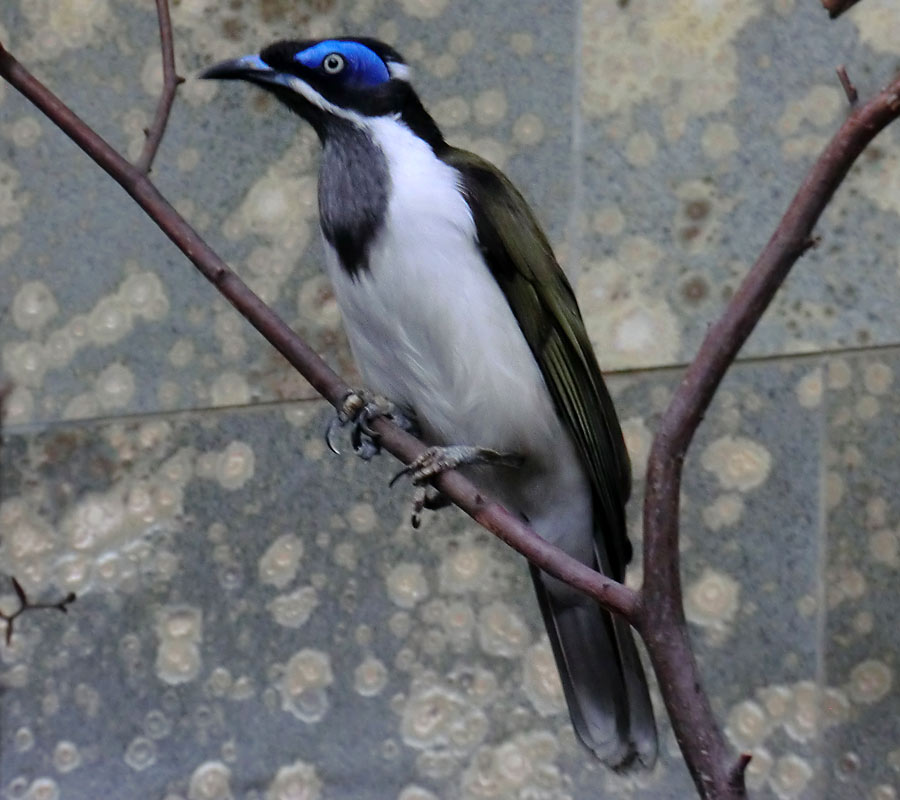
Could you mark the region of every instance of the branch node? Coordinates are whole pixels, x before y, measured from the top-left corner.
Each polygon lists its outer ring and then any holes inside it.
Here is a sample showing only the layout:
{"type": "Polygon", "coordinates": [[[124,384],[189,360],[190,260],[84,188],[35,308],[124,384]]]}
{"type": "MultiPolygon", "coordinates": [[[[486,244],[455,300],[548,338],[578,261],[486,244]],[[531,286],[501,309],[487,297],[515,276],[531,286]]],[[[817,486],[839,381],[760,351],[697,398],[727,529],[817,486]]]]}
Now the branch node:
{"type": "Polygon", "coordinates": [[[800,254],[801,256],[811,249],[816,249],[820,244],[823,238],[819,235],[813,235],[815,236],[810,236],[805,239],[801,247],[800,254]]]}
{"type": "Polygon", "coordinates": [[[858,100],[858,92],[855,86],[849,78],[845,65],[841,65],[836,68],[836,73],[850,105],[852,106],[856,104],[858,100]]]}
{"type": "Polygon", "coordinates": [[[748,753],[742,753],[738,758],[736,762],[732,767],[729,773],[729,786],[737,791],[745,792],[745,772],[752,759],[752,755],[748,753]]]}

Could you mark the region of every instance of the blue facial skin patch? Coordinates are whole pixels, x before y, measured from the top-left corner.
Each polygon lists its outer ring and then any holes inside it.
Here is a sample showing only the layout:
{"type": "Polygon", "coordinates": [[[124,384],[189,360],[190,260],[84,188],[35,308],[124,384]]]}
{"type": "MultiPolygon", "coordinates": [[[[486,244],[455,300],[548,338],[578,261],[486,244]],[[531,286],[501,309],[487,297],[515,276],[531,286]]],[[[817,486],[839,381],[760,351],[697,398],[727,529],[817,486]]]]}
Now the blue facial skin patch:
{"type": "Polygon", "coordinates": [[[373,51],[359,42],[326,40],[296,54],[293,59],[310,69],[318,69],[326,57],[332,53],[339,53],[346,60],[346,67],[339,77],[343,83],[350,86],[367,87],[379,85],[390,80],[390,74],[383,60],[373,51]]]}

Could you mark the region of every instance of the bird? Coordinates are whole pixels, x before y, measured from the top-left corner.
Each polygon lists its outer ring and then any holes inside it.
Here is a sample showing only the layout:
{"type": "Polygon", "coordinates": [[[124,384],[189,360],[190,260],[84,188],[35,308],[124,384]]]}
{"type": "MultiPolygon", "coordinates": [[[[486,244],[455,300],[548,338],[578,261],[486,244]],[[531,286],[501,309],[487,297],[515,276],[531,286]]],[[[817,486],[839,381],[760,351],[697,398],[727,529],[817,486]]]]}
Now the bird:
{"type": "MultiPolygon", "coordinates": [[[[371,397],[385,398],[413,423],[429,448],[409,469],[419,484],[446,469],[459,468],[553,545],[620,582],[633,553],[626,531],[625,506],[631,491],[631,467],[619,420],[601,372],[572,288],[530,206],[506,175],[479,155],[451,146],[413,88],[411,67],[393,47],[370,37],[336,38],[276,41],[256,53],[214,64],[199,75],[205,79],[246,81],[267,91],[314,129],[322,145],[318,179],[318,206],[326,267],[353,355],[369,394],[354,394],[353,414],[378,405],[371,397]]],[[[657,755],[657,731],[647,683],[630,625],[575,589],[531,565],[533,582],[576,735],[595,757],[617,771],[653,766],[657,755]]]]}

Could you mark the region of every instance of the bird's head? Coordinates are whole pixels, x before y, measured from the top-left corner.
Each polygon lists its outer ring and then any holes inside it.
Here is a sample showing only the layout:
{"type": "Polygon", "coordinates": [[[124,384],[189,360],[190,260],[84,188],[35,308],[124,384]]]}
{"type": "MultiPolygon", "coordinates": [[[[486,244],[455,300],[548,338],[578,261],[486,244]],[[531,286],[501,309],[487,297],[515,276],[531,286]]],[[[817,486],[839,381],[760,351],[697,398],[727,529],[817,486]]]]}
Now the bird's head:
{"type": "Polygon", "coordinates": [[[243,80],[256,84],[270,92],[291,109],[309,121],[324,140],[330,124],[349,121],[358,123],[368,117],[394,115],[416,125],[420,124],[422,115],[433,126],[409,83],[409,68],[400,54],[388,45],[371,38],[340,37],[321,40],[280,41],[267,46],[258,53],[222,62],[203,71],[199,76],[206,79],[243,80]]]}

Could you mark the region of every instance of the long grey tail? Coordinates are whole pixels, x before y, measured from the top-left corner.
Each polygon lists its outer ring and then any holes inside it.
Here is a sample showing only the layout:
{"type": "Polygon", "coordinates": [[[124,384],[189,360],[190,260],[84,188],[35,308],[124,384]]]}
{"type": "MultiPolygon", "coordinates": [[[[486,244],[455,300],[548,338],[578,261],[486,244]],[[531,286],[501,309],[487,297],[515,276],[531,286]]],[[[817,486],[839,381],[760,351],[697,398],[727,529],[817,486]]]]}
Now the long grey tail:
{"type": "Polygon", "coordinates": [[[630,627],[624,619],[605,611],[587,597],[581,597],[574,605],[570,595],[563,601],[553,596],[544,584],[540,571],[532,566],[532,575],[547,631],[560,675],[572,722],[578,737],[600,760],[616,770],[624,770],[635,766],[652,767],[657,757],[657,733],[646,680],[630,627]]]}

